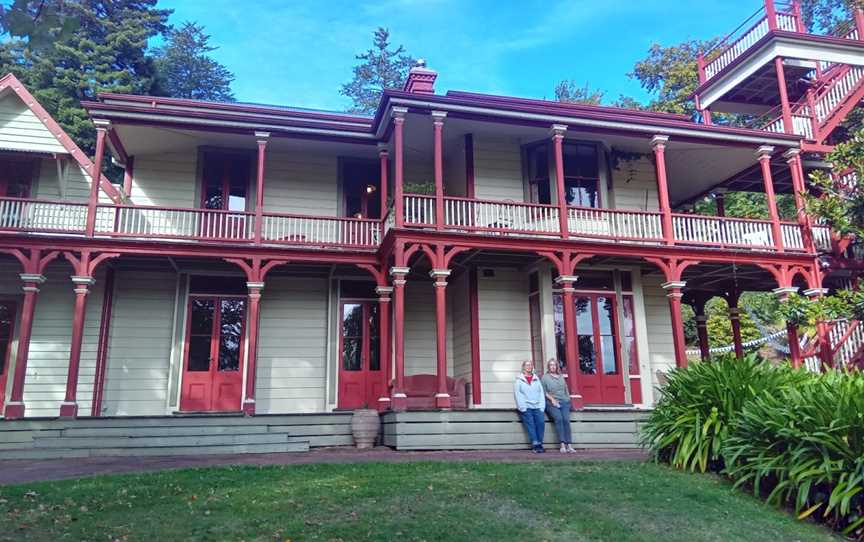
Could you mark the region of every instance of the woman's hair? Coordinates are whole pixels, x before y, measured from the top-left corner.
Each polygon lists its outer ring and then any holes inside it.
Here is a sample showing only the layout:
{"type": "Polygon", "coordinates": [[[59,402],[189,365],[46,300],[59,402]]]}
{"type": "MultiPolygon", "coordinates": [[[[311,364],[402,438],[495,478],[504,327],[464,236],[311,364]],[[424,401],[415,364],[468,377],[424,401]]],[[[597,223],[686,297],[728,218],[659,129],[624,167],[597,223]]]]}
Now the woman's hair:
{"type": "Polygon", "coordinates": [[[529,360],[525,360],[527,361],[523,361],[521,365],[521,369],[524,373],[524,371],[529,364],[532,365],[532,369],[533,367],[533,361],[529,360]]]}
{"type": "Polygon", "coordinates": [[[547,362],[547,369],[554,363],[558,368],[558,361],[554,358],[550,358],[547,362]]]}

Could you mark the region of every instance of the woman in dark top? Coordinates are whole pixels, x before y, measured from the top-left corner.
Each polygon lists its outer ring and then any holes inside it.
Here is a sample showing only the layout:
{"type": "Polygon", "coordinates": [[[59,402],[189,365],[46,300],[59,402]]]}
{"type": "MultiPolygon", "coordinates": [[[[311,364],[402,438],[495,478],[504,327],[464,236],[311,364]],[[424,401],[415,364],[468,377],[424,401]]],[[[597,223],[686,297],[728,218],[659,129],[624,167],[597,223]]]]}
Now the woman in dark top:
{"type": "Polygon", "coordinates": [[[572,444],[572,438],[570,420],[570,413],[571,409],[570,396],[564,376],[559,371],[558,361],[551,359],[547,363],[547,371],[543,376],[541,380],[547,401],[545,407],[546,411],[554,422],[559,439],[561,453],[575,453],[572,444]]]}

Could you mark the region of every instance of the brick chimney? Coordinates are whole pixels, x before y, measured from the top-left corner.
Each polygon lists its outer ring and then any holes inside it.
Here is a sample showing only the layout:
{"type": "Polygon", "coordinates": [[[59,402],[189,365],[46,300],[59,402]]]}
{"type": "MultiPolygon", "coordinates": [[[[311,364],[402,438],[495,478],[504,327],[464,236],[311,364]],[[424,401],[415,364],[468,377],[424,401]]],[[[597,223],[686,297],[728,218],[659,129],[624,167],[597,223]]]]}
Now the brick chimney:
{"type": "Polygon", "coordinates": [[[424,94],[435,94],[434,83],[437,77],[437,72],[426,67],[426,62],[422,59],[418,59],[415,66],[411,68],[404,86],[403,90],[411,93],[424,94]]]}

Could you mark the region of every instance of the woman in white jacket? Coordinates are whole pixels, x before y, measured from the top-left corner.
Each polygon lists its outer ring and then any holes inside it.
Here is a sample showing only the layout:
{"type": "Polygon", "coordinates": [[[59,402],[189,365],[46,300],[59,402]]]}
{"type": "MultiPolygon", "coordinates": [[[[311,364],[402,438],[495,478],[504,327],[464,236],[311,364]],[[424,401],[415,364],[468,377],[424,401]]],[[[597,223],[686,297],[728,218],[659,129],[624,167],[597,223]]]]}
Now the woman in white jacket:
{"type": "Polygon", "coordinates": [[[545,424],[544,412],[546,404],[545,394],[539,378],[534,373],[533,361],[524,361],[522,365],[522,372],[516,379],[514,386],[514,393],[517,407],[524,426],[532,443],[532,449],[534,453],[544,453],[543,443],[545,424]]]}

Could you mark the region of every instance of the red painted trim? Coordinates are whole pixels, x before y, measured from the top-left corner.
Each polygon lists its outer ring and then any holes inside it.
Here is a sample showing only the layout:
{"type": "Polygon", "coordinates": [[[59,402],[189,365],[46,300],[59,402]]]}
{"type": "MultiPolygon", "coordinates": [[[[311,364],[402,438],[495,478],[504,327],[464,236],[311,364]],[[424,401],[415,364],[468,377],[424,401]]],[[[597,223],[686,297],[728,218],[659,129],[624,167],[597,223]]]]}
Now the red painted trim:
{"type": "Polygon", "coordinates": [[[382,150],[379,154],[379,167],[380,175],[379,182],[380,204],[380,219],[385,219],[389,210],[389,178],[388,180],[389,168],[388,153],[382,150]]]}
{"type": "Polygon", "coordinates": [[[475,184],[474,142],[473,134],[465,134],[465,160],[466,192],[466,198],[471,199],[475,198],[476,193],[475,184]]]}
{"type": "Polygon", "coordinates": [[[12,347],[15,337],[18,301],[6,299],[0,299],[0,303],[10,308],[11,320],[7,348],[5,352],[0,353],[3,357],[2,363],[4,368],[2,374],[0,374],[0,410],[2,410],[5,402],[5,395],[6,385],[11,366],[12,356],[11,357],[12,347]]]}
{"type": "Polygon", "coordinates": [[[134,175],[134,156],[129,156],[127,159],[124,170],[123,194],[126,198],[130,198],[133,185],[134,175]]]}
{"type": "MultiPolygon", "coordinates": [[[[248,322],[248,344],[246,356],[246,366],[245,397],[242,403],[242,409],[245,415],[250,416],[255,414],[256,408],[257,363],[258,346],[260,323],[260,302],[261,290],[257,288],[248,288],[246,322],[248,322]]],[[[242,349],[241,351],[241,371],[243,370],[242,349]]]]}
{"type": "MultiPolygon", "coordinates": [[[[436,340],[436,365],[437,387],[437,394],[447,394],[447,343],[446,306],[446,286],[433,285],[435,293],[435,318],[436,340]]],[[[449,408],[451,404],[450,398],[438,396],[435,401],[436,408],[449,408]]],[[[436,279],[436,282],[440,280],[446,283],[446,279],[436,279]]]]}
{"type": "Polygon", "coordinates": [[[552,136],[553,146],[553,156],[555,168],[555,176],[556,182],[559,213],[559,229],[561,236],[565,239],[569,238],[568,227],[568,216],[565,189],[564,175],[563,150],[563,134],[555,134],[552,136]]]}
{"type": "Polygon", "coordinates": [[[395,169],[394,190],[395,228],[403,227],[404,219],[404,199],[403,194],[404,172],[404,161],[403,148],[404,126],[405,119],[397,117],[393,119],[394,131],[394,165],[395,169]]]}
{"type": "Polygon", "coordinates": [[[471,339],[470,343],[471,349],[471,371],[472,401],[474,405],[480,405],[482,401],[481,393],[482,391],[482,379],[480,351],[479,308],[478,281],[477,267],[472,267],[469,273],[469,289],[468,293],[469,303],[470,333],[471,339]]]}
{"type": "Polygon", "coordinates": [[[258,152],[257,153],[256,188],[255,223],[254,227],[255,241],[256,244],[261,244],[263,227],[264,191],[265,167],[267,140],[258,140],[257,145],[258,152]]]}
{"type": "Polygon", "coordinates": [[[659,143],[654,145],[656,179],[658,190],[659,204],[662,217],[662,229],[664,238],[667,245],[674,245],[675,243],[670,201],[665,160],[665,143],[659,143]]]}
{"type": "Polygon", "coordinates": [[[110,148],[115,156],[122,165],[127,165],[129,158],[129,156],[121,142],[116,132],[113,128],[108,128],[108,143],[110,148]]]}
{"type": "Polygon", "coordinates": [[[107,368],[110,332],[113,304],[115,273],[114,269],[109,267],[106,271],[99,334],[98,339],[92,402],[91,407],[91,416],[101,416],[104,393],[104,385],[107,368]]]}
{"type": "Polygon", "coordinates": [[[379,310],[379,352],[381,373],[383,381],[382,384],[382,396],[379,400],[379,405],[381,405],[380,399],[389,397],[390,382],[392,371],[390,364],[392,344],[390,340],[390,335],[391,313],[390,306],[391,302],[389,296],[379,296],[378,306],[379,310]]]}
{"type": "MultiPolygon", "coordinates": [[[[55,138],[77,162],[83,170],[89,174],[92,170],[92,164],[85,154],[56,122],[18,79],[10,73],[0,78],[0,93],[7,85],[39,119],[46,128],[53,134],[55,138]]],[[[100,174],[99,179],[99,184],[104,192],[115,202],[119,202],[121,198],[120,194],[105,176],[100,174]]]]}
{"type": "MultiPolygon", "coordinates": [[[[90,192],[88,202],[88,211],[86,221],[85,233],[89,238],[94,236],[96,217],[96,208],[98,201],[99,188],[97,183],[91,182],[90,192]]],[[[106,128],[97,128],[96,152],[91,171],[91,179],[96,179],[101,175],[102,163],[104,155],[106,134],[106,128]]]]}
{"type": "MultiPolygon", "coordinates": [[[[774,57],[774,64],[778,85],[778,89],[781,102],[782,115],[785,133],[790,134],[794,134],[794,128],[792,120],[792,112],[787,90],[783,60],[781,57],[774,57]]],[[[766,4],[772,2],[772,0],[766,0],[766,4]]],[[[769,17],[769,22],[772,20],[769,17]]]]}
{"type": "Polygon", "coordinates": [[[759,162],[761,167],[771,226],[775,249],[779,252],[783,252],[783,242],[779,216],[770,165],[771,156],[767,155],[760,155],[759,162]]]}
{"type": "Polygon", "coordinates": [[[435,193],[435,206],[436,228],[440,230],[444,228],[444,211],[443,162],[443,120],[439,119],[433,118],[433,161],[435,193]]]}

